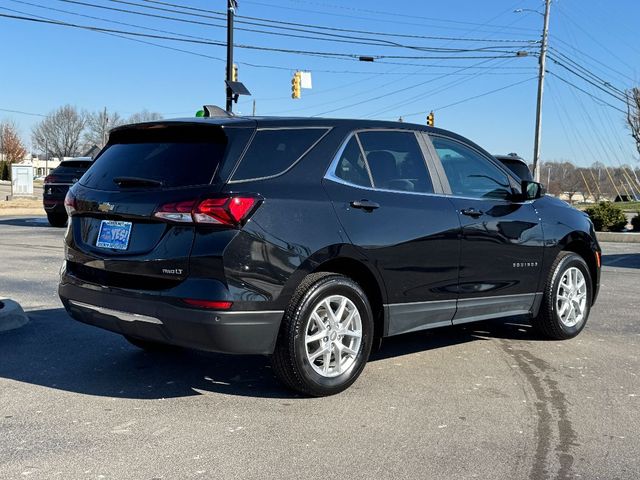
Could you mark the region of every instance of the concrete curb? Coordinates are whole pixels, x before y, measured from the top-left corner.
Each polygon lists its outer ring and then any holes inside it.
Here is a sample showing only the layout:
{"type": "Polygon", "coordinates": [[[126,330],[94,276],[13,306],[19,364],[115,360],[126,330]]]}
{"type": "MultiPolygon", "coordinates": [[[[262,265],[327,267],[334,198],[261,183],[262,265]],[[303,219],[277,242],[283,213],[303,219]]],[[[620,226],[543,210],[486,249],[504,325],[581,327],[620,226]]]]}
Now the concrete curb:
{"type": "Polygon", "coordinates": [[[628,243],[640,243],[640,233],[634,232],[629,232],[625,233],[619,232],[596,232],[596,235],[599,242],[605,242],[628,243]]]}
{"type": "Polygon", "coordinates": [[[29,320],[22,308],[17,302],[6,299],[0,299],[0,304],[4,305],[0,309],[0,332],[16,329],[21,327],[28,323],[29,320]]]}

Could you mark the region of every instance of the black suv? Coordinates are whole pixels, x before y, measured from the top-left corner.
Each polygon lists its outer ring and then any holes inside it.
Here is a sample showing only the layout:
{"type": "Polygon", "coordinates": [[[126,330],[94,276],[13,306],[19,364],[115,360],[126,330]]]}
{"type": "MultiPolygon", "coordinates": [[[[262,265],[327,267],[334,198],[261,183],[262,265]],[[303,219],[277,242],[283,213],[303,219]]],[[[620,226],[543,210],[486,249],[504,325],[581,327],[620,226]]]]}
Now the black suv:
{"type": "Polygon", "coordinates": [[[533,177],[525,160],[516,154],[515,153],[511,153],[507,155],[495,155],[495,158],[512,172],[518,178],[522,180],[527,180],[532,181],[533,177]]]}
{"type": "Polygon", "coordinates": [[[64,202],[65,197],[70,187],[85,173],[92,163],[91,157],[78,157],[61,161],[59,166],[52,170],[50,174],[45,177],[43,188],[43,205],[50,225],[56,227],[65,227],[67,220],[67,213],[65,209],[64,202]]]}
{"type": "Polygon", "coordinates": [[[514,315],[528,315],[543,334],[554,339],[572,338],[582,330],[598,291],[601,253],[589,217],[554,198],[543,196],[540,184],[517,179],[481,147],[449,131],[404,123],[351,120],[228,117],[165,121],[118,127],[90,169],[70,191],[65,202],[72,222],[66,236],[66,258],[58,291],[67,311],[77,320],[120,333],[136,345],[149,350],[167,344],[218,352],[271,355],[275,375],[289,387],[310,395],[332,395],[350,386],[362,371],[373,346],[383,337],[419,330],[514,315]]]}

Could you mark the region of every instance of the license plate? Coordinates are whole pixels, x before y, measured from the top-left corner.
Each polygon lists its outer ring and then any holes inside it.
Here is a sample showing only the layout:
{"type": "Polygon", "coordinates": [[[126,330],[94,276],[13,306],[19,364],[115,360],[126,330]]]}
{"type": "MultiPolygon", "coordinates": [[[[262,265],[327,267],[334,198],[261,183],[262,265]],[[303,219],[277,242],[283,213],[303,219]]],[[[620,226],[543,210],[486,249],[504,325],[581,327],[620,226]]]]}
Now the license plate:
{"type": "Polygon", "coordinates": [[[100,226],[99,234],[97,239],[96,246],[102,248],[108,248],[120,250],[127,250],[132,226],[131,222],[105,220],[102,220],[100,226]]]}

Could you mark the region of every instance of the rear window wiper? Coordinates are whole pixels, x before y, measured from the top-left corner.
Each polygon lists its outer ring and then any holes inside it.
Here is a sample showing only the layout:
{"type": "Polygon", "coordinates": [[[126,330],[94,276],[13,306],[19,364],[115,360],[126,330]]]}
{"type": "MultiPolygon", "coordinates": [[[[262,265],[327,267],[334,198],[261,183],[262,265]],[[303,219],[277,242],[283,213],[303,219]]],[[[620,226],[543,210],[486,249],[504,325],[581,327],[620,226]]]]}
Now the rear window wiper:
{"type": "Polygon", "coordinates": [[[158,180],[146,178],[138,177],[132,177],[120,176],[113,179],[114,183],[121,187],[163,187],[163,182],[158,180]]]}

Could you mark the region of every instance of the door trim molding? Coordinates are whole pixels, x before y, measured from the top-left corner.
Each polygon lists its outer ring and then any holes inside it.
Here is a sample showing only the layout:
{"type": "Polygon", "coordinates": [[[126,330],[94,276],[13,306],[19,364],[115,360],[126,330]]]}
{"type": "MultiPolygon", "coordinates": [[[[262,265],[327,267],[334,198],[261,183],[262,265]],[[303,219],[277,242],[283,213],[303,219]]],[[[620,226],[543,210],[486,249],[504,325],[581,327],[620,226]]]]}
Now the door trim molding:
{"type": "Polygon", "coordinates": [[[388,319],[387,331],[384,336],[391,336],[416,331],[444,326],[450,326],[452,318],[455,314],[457,300],[447,300],[420,302],[390,304],[384,305],[385,315],[388,319]]]}
{"type": "Polygon", "coordinates": [[[388,320],[385,337],[421,330],[511,316],[537,314],[544,292],[516,294],[446,300],[383,304],[385,316],[388,320]]]}

